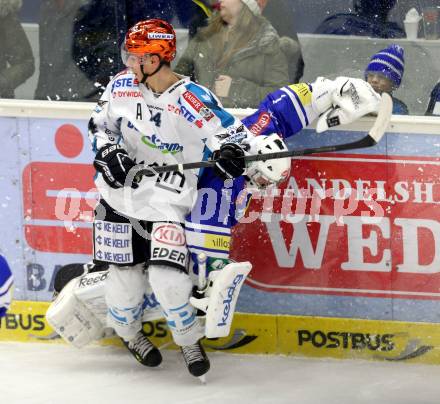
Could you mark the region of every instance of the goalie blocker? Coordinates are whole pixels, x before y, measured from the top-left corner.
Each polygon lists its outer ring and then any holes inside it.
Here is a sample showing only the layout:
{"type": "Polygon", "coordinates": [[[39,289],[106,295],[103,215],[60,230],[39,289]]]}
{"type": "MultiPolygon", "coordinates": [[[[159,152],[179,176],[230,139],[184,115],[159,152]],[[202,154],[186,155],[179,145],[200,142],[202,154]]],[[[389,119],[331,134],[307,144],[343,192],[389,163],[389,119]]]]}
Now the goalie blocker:
{"type": "MultiPolygon", "coordinates": [[[[62,269],[66,268],[73,273],[71,265],[62,268],[57,275],[58,279],[68,283],[58,282],[59,288],[58,293],[46,312],[46,319],[55,331],[68,343],[78,348],[85,346],[92,342],[112,335],[114,331],[106,326],[106,317],[108,309],[104,296],[104,285],[109,271],[105,270],[90,272],[90,265],[81,265],[77,266],[85,268],[82,274],[71,279],[62,269]]],[[[223,269],[212,271],[209,275],[207,288],[203,291],[204,295],[201,299],[191,298],[190,303],[206,313],[206,337],[215,338],[227,336],[230,330],[238,296],[245,279],[252,267],[249,262],[242,263],[229,263],[223,269]]],[[[144,308],[142,322],[157,320],[163,318],[161,309],[152,291],[149,287],[144,296],[144,308]]],[[[80,271],[75,271],[75,276],[80,271]]]]}

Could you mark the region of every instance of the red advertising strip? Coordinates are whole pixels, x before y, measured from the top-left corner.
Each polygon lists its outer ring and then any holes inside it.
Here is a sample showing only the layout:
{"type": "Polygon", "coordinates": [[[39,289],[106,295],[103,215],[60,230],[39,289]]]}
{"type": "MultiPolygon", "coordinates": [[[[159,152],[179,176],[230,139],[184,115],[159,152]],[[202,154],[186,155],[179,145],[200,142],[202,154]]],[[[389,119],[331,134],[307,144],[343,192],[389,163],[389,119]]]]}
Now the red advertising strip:
{"type": "Polygon", "coordinates": [[[26,166],[23,172],[23,208],[25,223],[24,229],[26,240],[30,247],[38,251],[49,252],[90,254],[92,250],[92,238],[91,223],[93,215],[93,208],[96,202],[93,197],[97,193],[93,182],[94,170],[90,164],[74,164],[50,162],[33,162],[26,166]]]}
{"type": "Polygon", "coordinates": [[[308,157],[292,160],[291,175],[274,197],[255,198],[249,207],[245,220],[258,219],[248,224],[242,223],[234,230],[234,240],[240,239],[240,243],[233,243],[233,258],[239,261],[250,260],[254,265],[247,283],[256,288],[278,292],[431,299],[440,299],[440,159],[359,155],[332,155],[308,157]]]}

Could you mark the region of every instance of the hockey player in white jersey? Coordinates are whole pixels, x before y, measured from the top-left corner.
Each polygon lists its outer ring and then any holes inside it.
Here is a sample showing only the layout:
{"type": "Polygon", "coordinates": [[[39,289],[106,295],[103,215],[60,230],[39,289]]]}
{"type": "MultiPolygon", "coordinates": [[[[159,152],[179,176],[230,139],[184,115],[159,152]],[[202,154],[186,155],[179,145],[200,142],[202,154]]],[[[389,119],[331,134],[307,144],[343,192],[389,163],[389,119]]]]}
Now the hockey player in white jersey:
{"type": "Polygon", "coordinates": [[[207,159],[216,151],[218,173],[224,177],[233,178],[241,176],[244,171],[244,162],[238,158],[245,153],[236,141],[252,136],[239,121],[224,110],[214,95],[208,90],[173,72],[169,66],[175,55],[176,43],[174,29],[166,22],[157,18],[137,23],[127,32],[122,57],[128,68],[113,78],[97,105],[89,124],[90,139],[96,154],[94,165],[99,173],[95,181],[102,197],[95,211],[94,230],[94,262],[108,262],[109,274],[106,281],[105,296],[109,311],[108,322],[139,361],[148,366],[157,366],[162,360],[160,352],[147,338],[141,328],[142,303],[147,284],[146,265],[149,282],[162,309],[175,343],[180,346],[191,375],[200,376],[209,370],[209,361],[199,341],[204,335],[204,330],[195,314],[197,310],[188,302],[192,292],[192,282],[187,272],[189,254],[186,243],[183,224],[197,197],[198,170],[143,177],[140,182],[133,182],[129,175],[131,169],[138,163],[154,166],[207,159]]]}

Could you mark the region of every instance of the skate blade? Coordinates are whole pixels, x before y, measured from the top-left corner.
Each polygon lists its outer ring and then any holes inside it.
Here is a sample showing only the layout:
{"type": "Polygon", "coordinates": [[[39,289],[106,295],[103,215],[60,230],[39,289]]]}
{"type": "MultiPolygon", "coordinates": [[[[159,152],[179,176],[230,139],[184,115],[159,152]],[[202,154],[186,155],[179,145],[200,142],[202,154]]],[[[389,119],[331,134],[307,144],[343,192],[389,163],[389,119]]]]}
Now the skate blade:
{"type": "Polygon", "coordinates": [[[201,384],[206,385],[206,375],[201,375],[203,376],[199,376],[198,379],[200,380],[201,384]]]}

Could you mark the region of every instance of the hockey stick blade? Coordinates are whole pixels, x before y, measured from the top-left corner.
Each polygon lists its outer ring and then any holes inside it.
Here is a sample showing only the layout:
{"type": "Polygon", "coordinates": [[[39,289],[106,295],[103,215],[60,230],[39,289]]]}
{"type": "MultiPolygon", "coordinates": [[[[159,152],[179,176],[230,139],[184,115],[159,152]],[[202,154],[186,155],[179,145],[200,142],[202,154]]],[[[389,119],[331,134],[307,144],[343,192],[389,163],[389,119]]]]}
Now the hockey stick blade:
{"type": "Polygon", "coordinates": [[[393,106],[393,101],[390,95],[384,92],[381,96],[381,101],[379,107],[378,114],[373,126],[369,132],[369,136],[374,140],[376,145],[380,141],[387,129],[391,118],[393,106]]]}
{"type": "MultiPolygon", "coordinates": [[[[389,94],[383,93],[380,102],[377,116],[372,127],[366,136],[356,141],[343,144],[298,150],[292,150],[263,154],[243,156],[245,162],[261,161],[289,157],[298,157],[313,154],[357,149],[369,147],[376,145],[382,138],[389,124],[391,118],[393,103],[392,99],[389,94]]],[[[190,163],[186,163],[153,167],[147,167],[143,166],[137,171],[136,176],[138,178],[143,175],[151,176],[158,173],[175,171],[182,172],[184,170],[211,167],[215,166],[216,161],[210,160],[190,163]]]]}

